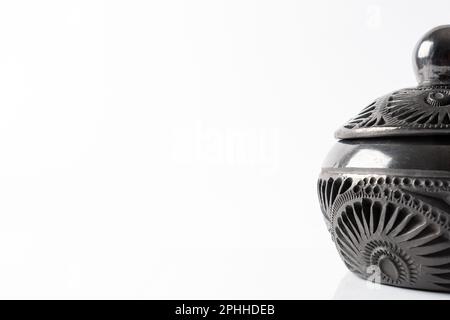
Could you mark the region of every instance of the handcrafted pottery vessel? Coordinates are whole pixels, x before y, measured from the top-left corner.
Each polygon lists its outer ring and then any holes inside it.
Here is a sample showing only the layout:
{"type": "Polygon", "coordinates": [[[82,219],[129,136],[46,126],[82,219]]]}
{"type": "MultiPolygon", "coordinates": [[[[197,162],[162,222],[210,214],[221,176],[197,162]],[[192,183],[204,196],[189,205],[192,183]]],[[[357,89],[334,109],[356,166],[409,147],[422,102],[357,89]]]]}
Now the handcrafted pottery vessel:
{"type": "Polygon", "coordinates": [[[318,181],[318,193],[322,211],[333,240],[341,257],[348,269],[363,278],[379,281],[384,284],[425,290],[450,291],[450,26],[440,26],[428,32],[418,43],[414,52],[414,67],[418,83],[417,87],[398,90],[375,100],[335,133],[339,140],[326,158],[318,181]]]}

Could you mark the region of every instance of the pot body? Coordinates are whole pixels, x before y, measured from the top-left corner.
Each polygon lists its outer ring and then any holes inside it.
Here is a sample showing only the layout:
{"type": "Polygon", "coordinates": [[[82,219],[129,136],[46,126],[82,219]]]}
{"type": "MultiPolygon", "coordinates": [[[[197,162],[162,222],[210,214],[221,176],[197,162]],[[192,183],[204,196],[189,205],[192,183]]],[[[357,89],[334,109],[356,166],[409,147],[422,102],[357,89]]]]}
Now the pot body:
{"type": "Polygon", "coordinates": [[[336,143],[323,164],[317,187],[322,212],[337,249],[346,266],[360,277],[385,284],[403,287],[439,291],[450,291],[450,139],[443,137],[343,140],[336,143]]]}

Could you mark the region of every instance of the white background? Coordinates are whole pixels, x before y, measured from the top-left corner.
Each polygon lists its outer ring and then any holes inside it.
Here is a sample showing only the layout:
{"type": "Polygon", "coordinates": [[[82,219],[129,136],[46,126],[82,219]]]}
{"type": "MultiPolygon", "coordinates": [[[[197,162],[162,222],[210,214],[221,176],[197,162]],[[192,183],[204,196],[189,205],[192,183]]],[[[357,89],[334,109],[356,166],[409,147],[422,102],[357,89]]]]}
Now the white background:
{"type": "Polygon", "coordinates": [[[444,295],[385,287],[375,289],[346,272],[323,223],[316,195],[316,180],[322,160],[333,143],[333,130],[368,104],[372,99],[395,89],[415,85],[411,64],[412,49],[421,35],[434,26],[448,23],[449,1],[210,1],[0,1],[0,298],[166,298],[202,299],[422,298],[448,298],[444,295]]]}

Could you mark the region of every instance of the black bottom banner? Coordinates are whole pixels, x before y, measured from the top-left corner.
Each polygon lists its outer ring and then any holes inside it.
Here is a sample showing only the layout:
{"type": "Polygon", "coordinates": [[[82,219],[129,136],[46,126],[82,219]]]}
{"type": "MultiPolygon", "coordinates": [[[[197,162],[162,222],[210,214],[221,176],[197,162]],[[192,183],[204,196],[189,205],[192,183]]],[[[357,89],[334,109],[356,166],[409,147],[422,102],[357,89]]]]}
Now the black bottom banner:
{"type": "Polygon", "coordinates": [[[331,312],[347,317],[352,315],[371,315],[378,312],[392,316],[398,315],[402,317],[418,316],[422,313],[428,316],[431,312],[434,315],[441,311],[447,310],[448,303],[444,301],[321,301],[308,300],[302,301],[290,300],[256,301],[246,300],[171,300],[65,300],[55,301],[45,300],[43,301],[1,301],[3,310],[17,316],[45,317],[47,319],[62,319],[69,317],[83,319],[87,317],[95,319],[111,316],[115,318],[134,319],[227,319],[305,319],[329,316],[331,312]]]}

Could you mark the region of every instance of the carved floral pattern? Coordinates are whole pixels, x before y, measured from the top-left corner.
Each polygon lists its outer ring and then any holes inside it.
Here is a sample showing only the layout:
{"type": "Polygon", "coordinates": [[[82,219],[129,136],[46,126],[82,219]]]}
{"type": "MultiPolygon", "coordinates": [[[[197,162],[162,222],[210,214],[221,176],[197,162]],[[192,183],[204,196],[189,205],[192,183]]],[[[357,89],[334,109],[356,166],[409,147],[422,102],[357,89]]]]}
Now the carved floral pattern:
{"type": "Polygon", "coordinates": [[[374,272],[379,272],[382,283],[400,286],[433,290],[450,291],[450,227],[449,222],[450,204],[446,201],[450,194],[450,180],[425,178],[416,178],[378,175],[363,177],[356,175],[323,174],[318,181],[318,192],[322,210],[339,253],[346,266],[353,272],[364,278],[370,278],[374,272]]]}

